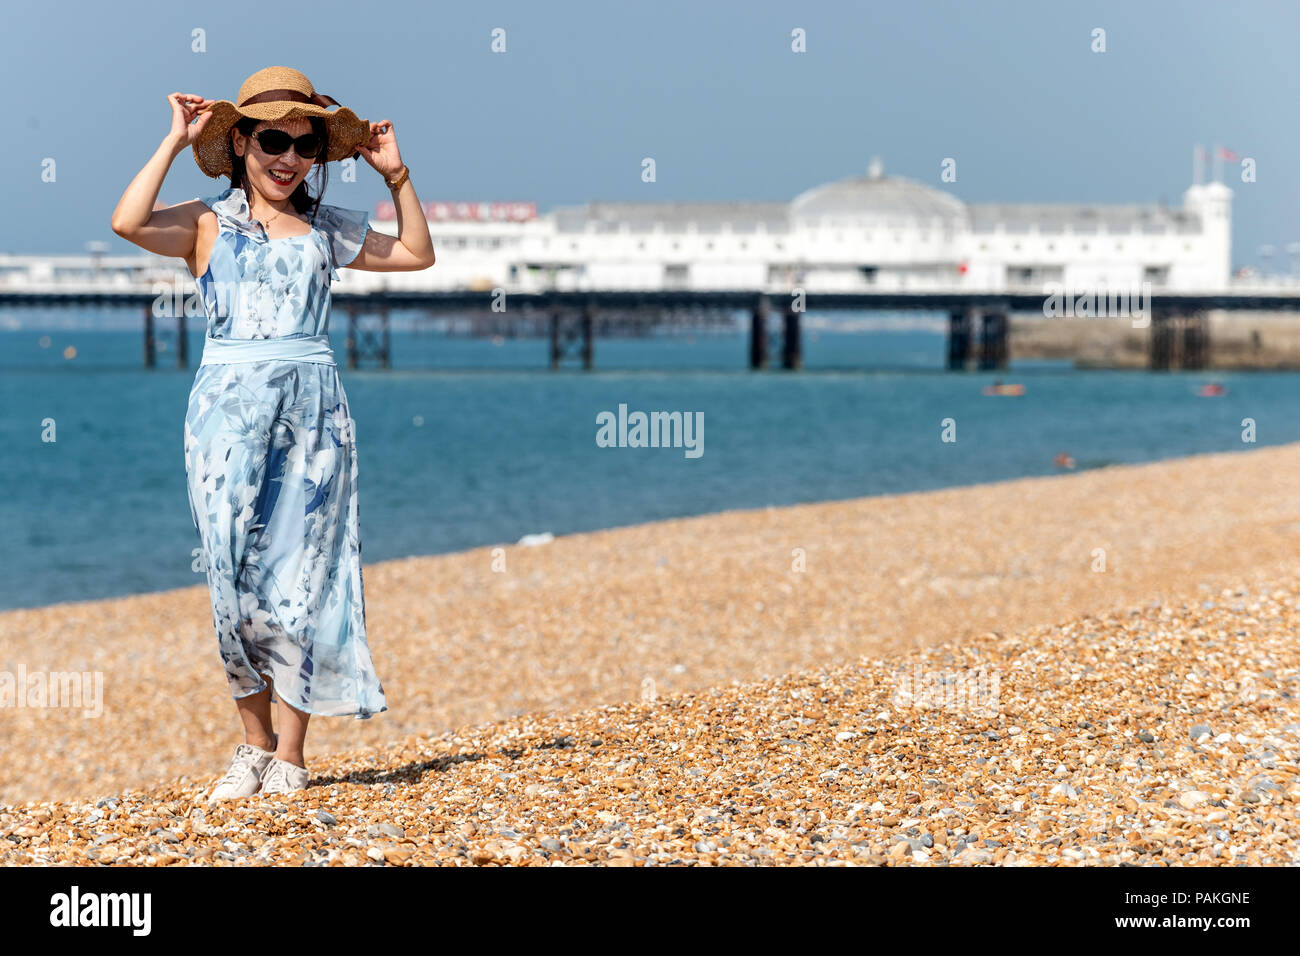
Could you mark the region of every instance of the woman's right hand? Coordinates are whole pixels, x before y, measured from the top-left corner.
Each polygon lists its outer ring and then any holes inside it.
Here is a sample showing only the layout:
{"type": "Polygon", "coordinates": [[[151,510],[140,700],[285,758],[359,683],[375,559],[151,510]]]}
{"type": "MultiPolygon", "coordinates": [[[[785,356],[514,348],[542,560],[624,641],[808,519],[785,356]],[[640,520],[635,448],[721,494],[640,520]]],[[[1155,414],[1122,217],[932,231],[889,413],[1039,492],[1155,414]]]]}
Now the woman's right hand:
{"type": "Polygon", "coordinates": [[[172,109],[172,124],[168,138],[179,151],[191,145],[211,119],[211,112],[202,112],[214,102],[193,94],[172,93],[168,98],[172,109]]]}
{"type": "Polygon", "coordinates": [[[158,208],[157,200],[163,182],[171,166],[182,151],[193,143],[211,120],[209,108],[213,102],[192,94],[173,93],[168,98],[172,111],[171,128],[147,163],[129,184],[114,210],[110,224],[116,234],[155,254],[185,259],[193,271],[196,265],[195,255],[199,221],[208,209],[199,199],[158,208]]]}

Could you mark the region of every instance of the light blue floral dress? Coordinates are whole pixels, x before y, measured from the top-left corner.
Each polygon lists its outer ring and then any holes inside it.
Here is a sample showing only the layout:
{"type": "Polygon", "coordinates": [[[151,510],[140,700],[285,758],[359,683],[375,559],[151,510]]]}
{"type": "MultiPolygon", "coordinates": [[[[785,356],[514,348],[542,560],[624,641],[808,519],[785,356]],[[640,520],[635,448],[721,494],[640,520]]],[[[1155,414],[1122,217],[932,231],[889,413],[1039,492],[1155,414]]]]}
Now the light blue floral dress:
{"type": "MultiPolygon", "coordinates": [[[[183,433],[190,510],[202,544],[220,656],[236,700],[266,688],[260,673],[270,675],[276,695],[297,709],[318,715],[367,717],[387,709],[385,695],[372,663],[366,637],[358,504],[358,464],[348,403],[335,365],[273,358],[263,361],[200,365],[190,393],[183,433]]],[[[243,189],[232,188],[202,201],[216,213],[220,227],[207,272],[196,281],[204,303],[209,338],[262,339],[327,335],[330,311],[330,282],[360,251],[369,227],[366,212],[321,204],[310,234],[272,239],[251,216],[243,189]]]]}

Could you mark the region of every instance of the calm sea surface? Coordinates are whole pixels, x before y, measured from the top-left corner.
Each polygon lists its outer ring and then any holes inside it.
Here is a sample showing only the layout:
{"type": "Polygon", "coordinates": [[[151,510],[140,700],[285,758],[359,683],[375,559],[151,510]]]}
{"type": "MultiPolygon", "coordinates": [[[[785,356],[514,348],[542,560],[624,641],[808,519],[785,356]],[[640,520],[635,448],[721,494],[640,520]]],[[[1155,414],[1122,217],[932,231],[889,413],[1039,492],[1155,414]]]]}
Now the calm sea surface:
{"type": "MultiPolygon", "coordinates": [[[[805,373],[748,372],[746,335],[596,342],[596,371],[546,371],[546,343],[535,340],[473,340],[394,332],[394,370],[342,370],[360,452],[362,553],[366,562],[514,541],[532,532],[563,534],[708,512],[912,491],[1057,473],[1054,455],[1068,451],[1080,470],[1206,452],[1244,450],[1241,421],[1255,419],[1259,445],[1300,441],[1300,375],[1280,373],[1168,373],[1076,371],[1064,363],[1025,363],[998,374],[944,372],[942,334],[898,331],[864,334],[805,333],[805,373]],[[603,448],[596,445],[597,414],[628,410],[703,412],[704,454],[688,459],[680,448],[603,448]],[[1027,385],[1023,398],[983,398],[980,388],[998,378],[1027,385]],[[1228,385],[1225,397],[1199,398],[1197,387],[1213,379],[1228,385]],[[957,443],[940,442],[941,420],[957,420],[957,443]]],[[[190,334],[191,369],[169,368],[167,351],[154,371],[141,369],[139,332],[24,330],[0,332],[0,531],[3,535],[0,609],[156,590],[202,582],[191,568],[197,542],[183,482],[182,425],[202,337],[190,334]],[[46,418],[56,422],[56,442],[41,440],[46,418]]]]}

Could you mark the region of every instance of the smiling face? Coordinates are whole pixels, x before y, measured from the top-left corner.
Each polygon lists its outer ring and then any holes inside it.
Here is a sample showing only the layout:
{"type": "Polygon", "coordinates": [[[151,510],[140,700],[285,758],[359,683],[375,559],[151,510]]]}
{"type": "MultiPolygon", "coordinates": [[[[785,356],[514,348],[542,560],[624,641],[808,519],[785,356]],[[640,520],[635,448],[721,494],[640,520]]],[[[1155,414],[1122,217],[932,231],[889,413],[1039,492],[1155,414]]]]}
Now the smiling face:
{"type": "Polygon", "coordinates": [[[286,152],[273,156],[263,152],[255,137],[260,131],[271,129],[281,130],[295,138],[314,132],[309,119],[298,117],[273,122],[263,121],[255,127],[251,136],[244,136],[237,128],[232,131],[232,144],[236,154],[244,158],[247,177],[253,188],[268,200],[274,202],[287,200],[321,156],[307,158],[298,156],[295,148],[291,146],[286,152]]]}

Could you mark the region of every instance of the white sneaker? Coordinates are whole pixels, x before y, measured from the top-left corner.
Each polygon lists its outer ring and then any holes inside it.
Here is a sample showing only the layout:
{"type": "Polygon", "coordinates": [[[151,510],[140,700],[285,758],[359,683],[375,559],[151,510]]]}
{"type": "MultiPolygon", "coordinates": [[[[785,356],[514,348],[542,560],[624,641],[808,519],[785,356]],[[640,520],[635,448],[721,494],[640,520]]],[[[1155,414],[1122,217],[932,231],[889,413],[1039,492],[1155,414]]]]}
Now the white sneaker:
{"type": "Polygon", "coordinates": [[[273,756],[264,769],[261,780],[261,794],[287,793],[305,789],[310,776],[308,769],[281,760],[273,756]]]}
{"type": "Polygon", "coordinates": [[[223,777],[216,784],[208,798],[209,803],[230,799],[236,799],[249,796],[257,792],[261,785],[261,776],[266,767],[274,758],[274,751],[266,751],[247,743],[241,743],[236,747],[231,765],[223,777]]]}

